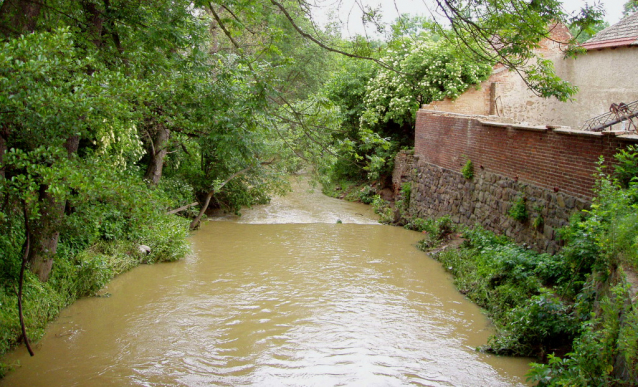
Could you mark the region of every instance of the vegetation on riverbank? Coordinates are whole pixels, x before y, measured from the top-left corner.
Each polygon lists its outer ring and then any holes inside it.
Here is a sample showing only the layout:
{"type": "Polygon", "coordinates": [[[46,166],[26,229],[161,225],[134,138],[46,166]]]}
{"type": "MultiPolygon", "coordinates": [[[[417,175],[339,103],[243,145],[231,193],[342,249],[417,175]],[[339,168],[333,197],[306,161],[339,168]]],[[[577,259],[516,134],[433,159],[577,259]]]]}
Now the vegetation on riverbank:
{"type": "MultiPolygon", "coordinates": [[[[590,210],[575,215],[568,226],[560,232],[566,246],[556,255],[542,254],[517,245],[505,238],[478,227],[463,229],[462,236],[464,241],[458,249],[441,249],[430,254],[452,273],[460,292],[485,309],[494,323],[497,332],[482,350],[499,354],[537,357],[542,362],[533,364],[528,379],[542,386],[636,385],[638,381],[638,312],[636,294],[638,287],[635,274],[638,265],[638,181],[636,170],[638,155],[634,147],[616,155],[615,172],[611,177],[601,170],[596,196],[590,210]]],[[[411,219],[407,227],[425,231],[429,235],[418,245],[425,250],[437,246],[432,242],[450,230],[448,218],[437,220],[411,219]]]]}
{"type": "MultiPolygon", "coordinates": [[[[188,239],[188,220],[174,215],[167,215],[164,209],[175,206],[176,200],[166,197],[170,189],[149,189],[144,183],[119,176],[118,189],[111,192],[101,190],[93,192],[99,206],[78,203],[74,212],[65,217],[53,267],[48,281],[42,282],[35,273],[28,270],[24,272],[22,303],[25,327],[30,341],[37,342],[42,335],[47,324],[54,319],[62,309],[81,297],[94,295],[114,277],[143,263],[149,264],[180,259],[190,252],[188,239]],[[140,245],[151,247],[149,252],[140,251],[140,245]]],[[[0,356],[23,340],[19,316],[17,295],[26,234],[24,222],[19,218],[10,218],[0,225],[0,339],[0,356]]],[[[0,377],[11,366],[0,364],[0,377]]]]}

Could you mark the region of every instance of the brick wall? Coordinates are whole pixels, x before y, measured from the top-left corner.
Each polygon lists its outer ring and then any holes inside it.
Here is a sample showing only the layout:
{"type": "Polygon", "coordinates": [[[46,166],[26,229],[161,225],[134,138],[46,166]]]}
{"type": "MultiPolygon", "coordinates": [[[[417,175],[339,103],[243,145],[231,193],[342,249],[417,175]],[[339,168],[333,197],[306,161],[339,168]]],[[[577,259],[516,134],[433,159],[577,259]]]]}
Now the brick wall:
{"type": "Polygon", "coordinates": [[[551,190],[565,192],[581,199],[591,199],[595,179],[594,175],[599,155],[610,161],[617,150],[631,143],[638,143],[638,139],[634,137],[625,138],[617,136],[613,133],[584,133],[561,128],[553,129],[517,125],[503,122],[493,122],[494,117],[470,116],[420,110],[417,116],[415,132],[415,153],[424,161],[454,171],[460,171],[468,159],[472,160],[475,169],[489,171],[518,181],[551,190]]]}

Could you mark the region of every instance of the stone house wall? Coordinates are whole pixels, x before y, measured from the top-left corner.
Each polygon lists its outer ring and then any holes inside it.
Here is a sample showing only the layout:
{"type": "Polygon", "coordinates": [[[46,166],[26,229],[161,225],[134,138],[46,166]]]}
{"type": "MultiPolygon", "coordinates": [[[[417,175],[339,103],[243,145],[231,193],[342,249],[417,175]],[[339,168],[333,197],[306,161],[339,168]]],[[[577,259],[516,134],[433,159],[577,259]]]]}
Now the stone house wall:
{"type": "MultiPolygon", "coordinates": [[[[591,50],[574,58],[564,58],[564,46],[558,42],[568,40],[566,28],[558,26],[553,29],[552,40],[544,40],[538,51],[544,58],[549,59],[554,63],[556,75],[579,88],[572,101],[561,102],[554,98],[542,98],[531,92],[517,73],[508,71],[499,64],[495,67],[490,78],[482,83],[478,89],[471,88],[455,100],[447,99],[424,105],[425,109],[465,114],[488,115],[495,115],[534,125],[540,124],[544,125],[567,126],[576,129],[580,129],[585,121],[600,114],[607,113],[611,104],[622,102],[628,103],[638,100],[638,77],[634,76],[638,57],[638,46],[632,46],[591,50]]],[[[620,130],[621,124],[613,129],[620,130]]]]}

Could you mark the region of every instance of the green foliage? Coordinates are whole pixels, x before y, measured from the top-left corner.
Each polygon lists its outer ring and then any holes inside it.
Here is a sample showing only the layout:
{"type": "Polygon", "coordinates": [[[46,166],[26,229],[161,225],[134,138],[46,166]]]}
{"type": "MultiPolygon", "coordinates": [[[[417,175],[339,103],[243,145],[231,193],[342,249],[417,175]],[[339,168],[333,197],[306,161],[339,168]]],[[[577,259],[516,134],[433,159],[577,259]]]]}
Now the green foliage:
{"type": "Polygon", "coordinates": [[[529,214],[526,206],[526,202],[525,198],[521,196],[517,199],[508,212],[508,215],[515,220],[522,222],[526,222],[529,217],[529,214]]]}
{"type": "Polygon", "coordinates": [[[628,0],[623,6],[624,10],[623,11],[623,15],[625,16],[637,11],[638,9],[638,0],[628,0]]]}
{"type": "MultiPolygon", "coordinates": [[[[505,1],[477,0],[461,0],[452,2],[437,1],[451,25],[449,31],[443,28],[441,32],[447,41],[464,48],[465,55],[484,61],[491,61],[505,64],[507,68],[520,74],[530,90],[542,97],[555,97],[562,101],[568,100],[577,91],[575,87],[557,77],[552,62],[542,58],[536,51],[543,39],[550,37],[551,26],[558,22],[568,25],[576,25],[580,29],[586,29],[601,22],[604,12],[601,5],[585,6],[578,15],[568,15],[563,12],[559,0],[536,0],[532,1],[520,0],[505,1]],[[498,45],[494,44],[494,37],[498,37],[498,45]]],[[[572,39],[566,47],[566,55],[572,55],[578,50],[577,39],[572,39]]]]}
{"type": "Polygon", "coordinates": [[[392,223],[394,220],[394,211],[389,202],[381,198],[380,195],[375,195],[372,204],[375,213],[380,216],[379,223],[392,223]]]}
{"type": "Polygon", "coordinates": [[[610,26],[608,22],[598,22],[600,23],[583,25],[579,24],[571,24],[569,27],[570,32],[576,39],[579,43],[583,43],[590,39],[597,33],[610,26]]]}
{"type": "Polygon", "coordinates": [[[614,155],[615,160],[614,169],[614,175],[620,184],[622,188],[629,188],[630,183],[634,181],[638,182],[638,147],[634,145],[629,145],[626,149],[622,149],[614,155]]]}
{"type": "Polygon", "coordinates": [[[411,182],[407,182],[402,184],[401,189],[401,194],[399,199],[395,201],[395,208],[397,209],[399,218],[399,222],[406,217],[409,209],[411,196],[411,191],[412,187],[411,182]]]}
{"type": "Polygon", "coordinates": [[[534,219],[532,223],[532,227],[538,230],[542,228],[544,224],[544,217],[540,214],[538,214],[534,219]]]}
{"type": "MultiPolygon", "coordinates": [[[[533,364],[528,381],[547,386],[631,385],[637,379],[638,351],[638,314],[631,300],[631,286],[626,282],[622,268],[636,263],[637,208],[636,184],[631,184],[625,189],[618,179],[605,175],[601,166],[595,197],[590,210],[573,216],[569,225],[559,232],[566,246],[557,255],[540,254],[517,246],[501,236],[497,236],[480,228],[468,229],[462,234],[466,240],[459,250],[445,250],[433,255],[455,276],[455,283],[461,292],[487,310],[498,332],[483,349],[494,353],[536,356],[547,360],[547,364],[533,364]]],[[[540,217],[541,208],[534,208],[540,217]]]]}
{"type": "Polygon", "coordinates": [[[472,86],[478,84],[491,74],[492,64],[488,62],[479,62],[465,59],[449,45],[422,38],[415,42],[406,38],[394,49],[390,49],[382,60],[393,64],[393,69],[382,68],[366,86],[365,111],[361,117],[361,122],[368,127],[374,127],[381,124],[392,122],[400,125],[414,123],[416,112],[421,104],[448,98],[455,99],[472,86]]]}
{"type": "Polygon", "coordinates": [[[570,347],[573,338],[578,334],[579,322],[574,313],[572,306],[566,303],[546,289],[539,288],[540,294],[532,296],[506,313],[498,335],[490,338],[487,348],[492,352],[499,354],[512,354],[528,356],[539,355],[539,346],[541,357],[546,351],[570,347]]]}
{"type": "Polygon", "coordinates": [[[394,30],[395,37],[383,49],[382,61],[392,66],[377,68],[366,62],[346,60],[342,70],[335,75],[324,90],[325,95],[339,108],[343,132],[333,135],[337,159],[329,172],[333,180],[344,179],[360,179],[364,173],[369,180],[385,180],[391,174],[395,155],[400,148],[413,146],[415,114],[421,104],[445,98],[456,98],[470,87],[477,85],[491,74],[491,63],[465,59],[450,46],[436,41],[436,35],[427,35],[428,28],[417,27],[415,22],[402,17],[394,30]],[[400,35],[400,24],[404,24],[415,35],[414,39],[400,35]]]}
{"type": "Polygon", "coordinates": [[[532,369],[528,375],[528,381],[537,382],[539,386],[564,386],[568,385],[589,386],[627,385],[638,378],[638,311],[627,302],[628,296],[628,286],[618,285],[610,289],[609,296],[604,296],[601,301],[601,312],[600,316],[583,323],[583,334],[574,341],[574,350],[562,358],[550,354],[548,364],[532,363],[532,369]]]}
{"type": "Polygon", "coordinates": [[[446,236],[456,231],[456,227],[452,221],[450,216],[445,216],[435,219],[430,219],[414,218],[404,226],[404,228],[424,233],[426,237],[417,243],[417,248],[423,251],[427,251],[439,245],[446,236]]]}
{"type": "Polygon", "coordinates": [[[404,201],[404,202],[409,203],[411,199],[412,186],[412,182],[406,182],[401,185],[401,194],[404,201]]]}
{"type": "Polygon", "coordinates": [[[375,199],[376,195],[377,195],[375,190],[370,186],[369,185],[365,185],[359,192],[358,197],[361,202],[365,204],[372,204],[375,199]]]}
{"type": "Polygon", "coordinates": [[[497,327],[497,334],[484,349],[497,353],[529,356],[541,354],[556,346],[569,345],[577,330],[576,317],[570,306],[544,288],[547,284],[568,286],[571,276],[570,267],[565,265],[561,257],[538,253],[520,247],[504,238],[477,227],[464,230],[463,236],[466,240],[461,250],[445,250],[434,255],[454,276],[456,286],[473,301],[485,308],[497,327]]]}
{"type": "Polygon", "coordinates": [[[473,178],[474,174],[474,167],[472,161],[468,159],[465,165],[461,170],[461,172],[465,179],[471,180],[473,178]]]}

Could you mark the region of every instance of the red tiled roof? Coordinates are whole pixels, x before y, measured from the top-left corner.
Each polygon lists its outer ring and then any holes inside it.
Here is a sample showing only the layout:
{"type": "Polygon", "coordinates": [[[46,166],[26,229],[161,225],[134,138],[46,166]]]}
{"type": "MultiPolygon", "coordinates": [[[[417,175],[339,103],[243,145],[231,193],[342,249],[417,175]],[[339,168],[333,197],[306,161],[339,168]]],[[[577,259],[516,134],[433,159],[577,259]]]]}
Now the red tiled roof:
{"type": "Polygon", "coordinates": [[[617,23],[599,32],[586,42],[582,46],[588,50],[612,47],[617,47],[638,45],[638,11],[626,16],[617,23]]]}
{"type": "Polygon", "coordinates": [[[585,49],[590,50],[606,48],[611,47],[618,47],[627,46],[638,45],[638,35],[626,38],[611,39],[600,41],[588,41],[582,45],[585,49]]]}

